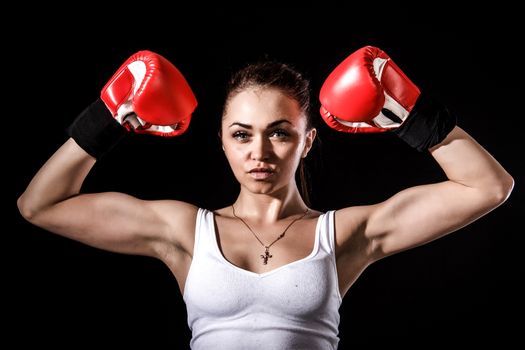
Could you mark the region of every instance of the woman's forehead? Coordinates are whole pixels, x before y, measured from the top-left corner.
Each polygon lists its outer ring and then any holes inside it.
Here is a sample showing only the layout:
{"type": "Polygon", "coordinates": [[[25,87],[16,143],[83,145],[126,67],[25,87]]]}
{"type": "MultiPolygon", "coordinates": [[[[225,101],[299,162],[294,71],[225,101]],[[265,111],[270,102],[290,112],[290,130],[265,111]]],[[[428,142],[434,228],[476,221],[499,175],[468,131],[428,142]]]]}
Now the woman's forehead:
{"type": "Polygon", "coordinates": [[[277,89],[261,88],[251,88],[238,93],[231,97],[227,105],[225,119],[236,118],[242,116],[246,118],[254,117],[258,120],[261,116],[274,117],[284,117],[295,118],[301,114],[301,110],[298,102],[281,91],[277,89]]]}

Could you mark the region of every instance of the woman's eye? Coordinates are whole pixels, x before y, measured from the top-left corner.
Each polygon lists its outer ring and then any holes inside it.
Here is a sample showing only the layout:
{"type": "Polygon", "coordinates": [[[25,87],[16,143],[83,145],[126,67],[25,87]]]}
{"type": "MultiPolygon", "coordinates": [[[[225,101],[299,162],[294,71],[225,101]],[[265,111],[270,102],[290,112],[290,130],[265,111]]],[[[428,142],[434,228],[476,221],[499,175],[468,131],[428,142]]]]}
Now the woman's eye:
{"type": "Polygon", "coordinates": [[[233,135],[232,135],[234,139],[242,141],[247,139],[249,135],[246,132],[242,131],[238,131],[234,132],[233,135]]]}
{"type": "Polygon", "coordinates": [[[281,129],[278,129],[273,131],[272,130],[271,137],[284,138],[285,138],[291,135],[286,131],[281,129]]]}

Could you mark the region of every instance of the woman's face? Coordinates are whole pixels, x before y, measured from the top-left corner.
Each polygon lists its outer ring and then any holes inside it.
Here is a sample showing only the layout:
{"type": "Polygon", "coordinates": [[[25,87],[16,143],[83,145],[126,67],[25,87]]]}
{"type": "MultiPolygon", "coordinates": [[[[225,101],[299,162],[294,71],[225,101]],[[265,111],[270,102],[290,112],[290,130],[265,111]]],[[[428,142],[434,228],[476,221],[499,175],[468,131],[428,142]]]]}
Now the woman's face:
{"type": "Polygon", "coordinates": [[[263,193],[268,194],[290,185],[295,186],[295,172],[301,158],[306,156],[312,145],[315,135],[315,129],[306,130],[307,122],[306,117],[297,102],[276,89],[260,88],[255,87],[243,91],[234,96],[229,101],[222,120],[221,135],[224,151],[235,176],[242,186],[255,193],[263,193]]]}

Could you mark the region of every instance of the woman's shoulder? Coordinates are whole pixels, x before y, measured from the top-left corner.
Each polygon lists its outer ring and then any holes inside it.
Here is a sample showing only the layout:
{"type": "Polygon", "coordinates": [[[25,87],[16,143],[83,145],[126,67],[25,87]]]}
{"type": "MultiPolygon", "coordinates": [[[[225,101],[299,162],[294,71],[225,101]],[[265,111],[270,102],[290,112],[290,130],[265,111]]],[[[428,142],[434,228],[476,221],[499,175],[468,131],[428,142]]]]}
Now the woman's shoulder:
{"type": "Polygon", "coordinates": [[[175,200],[154,200],[152,201],[146,201],[147,205],[153,210],[161,217],[167,222],[172,224],[176,226],[180,226],[185,223],[189,223],[190,224],[195,221],[195,219],[201,209],[200,207],[193,204],[181,201],[175,200]]]}

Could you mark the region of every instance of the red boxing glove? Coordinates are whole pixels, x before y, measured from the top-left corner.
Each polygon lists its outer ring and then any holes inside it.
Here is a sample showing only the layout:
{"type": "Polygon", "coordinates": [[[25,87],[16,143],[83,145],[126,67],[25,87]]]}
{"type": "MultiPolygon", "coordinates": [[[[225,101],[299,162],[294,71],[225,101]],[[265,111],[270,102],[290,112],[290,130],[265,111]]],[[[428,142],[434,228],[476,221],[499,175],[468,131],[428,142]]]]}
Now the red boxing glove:
{"type": "Polygon", "coordinates": [[[83,149],[92,156],[97,159],[103,156],[131,131],[141,134],[149,134],[165,136],[176,136],[185,132],[189,125],[192,114],[197,105],[196,99],[191,89],[183,76],[176,67],[163,57],[150,51],[139,51],[124,62],[101,91],[101,96],[82,111],[68,128],[68,135],[83,149]]]}
{"type": "Polygon", "coordinates": [[[321,115],[327,124],[335,130],[354,133],[377,132],[382,132],[398,127],[404,122],[414,106],[420,94],[419,88],[413,83],[408,78],[390,58],[386,53],[376,47],[366,46],[354,52],[338,65],[326,79],[320,91],[321,115]]]}
{"type": "Polygon", "coordinates": [[[181,72],[170,62],[160,55],[147,50],[143,50],[136,53],[126,60],[103,88],[101,92],[101,98],[116,120],[127,129],[138,133],[165,136],[176,136],[185,132],[189,125],[192,114],[197,105],[197,101],[192,90],[181,72]]]}
{"type": "Polygon", "coordinates": [[[411,146],[419,151],[424,151],[441,142],[456,125],[456,115],[443,104],[426,94],[422,94],[419,89],[400,69],[385,52],[375,47],[366,46],[353,53],[334,69],[324,82],[320,92],[321,107],[320,112],[323,119],[331,128],[340,131],[354,133],[382,132],[391,130],[411,146]]]}

